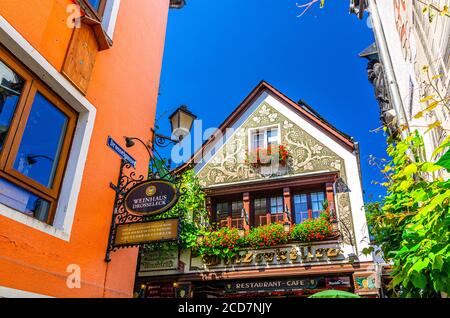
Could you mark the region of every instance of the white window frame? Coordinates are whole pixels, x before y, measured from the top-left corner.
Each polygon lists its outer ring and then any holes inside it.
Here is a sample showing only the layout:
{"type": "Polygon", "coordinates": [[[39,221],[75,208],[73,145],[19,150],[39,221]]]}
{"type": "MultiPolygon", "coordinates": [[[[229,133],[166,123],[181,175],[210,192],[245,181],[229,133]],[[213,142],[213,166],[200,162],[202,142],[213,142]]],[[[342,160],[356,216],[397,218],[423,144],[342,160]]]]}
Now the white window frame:
{"type": "Polygon", "coordinates": [[[11,25],[0,15],[0,43],[4,46],[22,63],[27,67],[78,113],[78,119],[66,168],[57,205],[54,221],[52,225],[47,224],[4,205],[0,203],[0,215],[65,241],[69,242],[83,174],[97,109],[60,73],[11,25]]]}
{"type": "Polygon", "coordinates": [[[268,148],[268,138],[267,134],[269,130],[276,129],[277,129],[277,141],[280,146],[281,142],[281,133],[280,124],[276,124],[278,125],[271,125],[265,126],[249,129],[248,134],[248,149],[250,152],[254,150],[253,147],[253,137],[256,133],[261,132],[265,133],[264,134],[264,148],[268,148]]]}
{"type": "Polygon", "coordinates": [[[108,37],[112,42],[118,15],[121,0],[107,0],[106,3],[103,15],[102,21],[101,21],[103,29],[108,37]]]}

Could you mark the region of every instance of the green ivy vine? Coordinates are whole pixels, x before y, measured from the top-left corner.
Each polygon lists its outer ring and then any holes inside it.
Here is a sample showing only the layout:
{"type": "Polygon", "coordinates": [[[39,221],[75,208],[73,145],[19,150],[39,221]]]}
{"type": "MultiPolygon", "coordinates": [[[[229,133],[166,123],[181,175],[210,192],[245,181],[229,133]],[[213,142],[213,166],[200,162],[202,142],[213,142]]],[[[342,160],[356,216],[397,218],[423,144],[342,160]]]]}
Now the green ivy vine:
{"type": "MultiPolygon", "coordinates": [[[[382,185],[387,188],[387,196],[380,202],[367,205],[368,219],[369,228],[375,244],[381,248],[385,259],[393,263],[392,280],[390,286],[393,295],[397,297],[436,297],[445,293],[450,294],[450,216],[449,212],[450,204],[450,181],[434,176],[435,172],[444,168],[449,169],[448,161],[442,160],[437,163],[426,162],[422,160],[424,147],[422,137],[416,132],[407,135],[403,140],[389,140],[390,144],[387,149],[387,153],[393,159],[381,161],[382,171],[386,177],[386,181],[382,185]]],[[[450,140],[448,137],[436,151],[441,151],[450,145],[450,140]]]]}

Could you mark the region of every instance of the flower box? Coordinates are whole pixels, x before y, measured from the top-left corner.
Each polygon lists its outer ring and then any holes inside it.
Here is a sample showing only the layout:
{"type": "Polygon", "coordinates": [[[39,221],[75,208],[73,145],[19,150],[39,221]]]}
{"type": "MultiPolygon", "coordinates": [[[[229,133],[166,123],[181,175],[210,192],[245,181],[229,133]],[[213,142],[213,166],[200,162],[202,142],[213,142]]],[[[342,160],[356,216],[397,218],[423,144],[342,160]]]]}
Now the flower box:
{"type": "Polygon", "coordinates": [[[289,154],[286,146],[282,145],[272,145],[267,148],[258,147],[254,150],[247,153],[246,163],[257,166],[271,165],[273,162],[277,162],[282,165],[285,165],[289,154]]]}

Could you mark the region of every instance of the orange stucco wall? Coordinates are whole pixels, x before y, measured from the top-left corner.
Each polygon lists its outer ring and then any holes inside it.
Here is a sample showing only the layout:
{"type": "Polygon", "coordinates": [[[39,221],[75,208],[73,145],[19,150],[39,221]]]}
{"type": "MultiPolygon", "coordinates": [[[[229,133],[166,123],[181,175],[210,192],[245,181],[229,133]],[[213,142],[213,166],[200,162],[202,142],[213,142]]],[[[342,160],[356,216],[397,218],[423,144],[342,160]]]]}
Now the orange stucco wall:
{"type": "MultiPolygon", "coordinates": [[[[108,134],[123,144],[122,135],[137,136],[148,141],[154,119],[163,52],[169,0],[122,0],[115,30],[113,48],[98,53],[89,88],[86,98],[97,108],[97,113],[77,205],[70,241],[64,241],[4,217],[0,215],[0,286],[58,297],[131,297],[135,274],[137,249],[125,249],[112,253],[112,261],[108,264],[104,262],[114,196],[108,184],[117,180],[120,160],[105,144],[108,134]],[[66,269],[69,264],[78,264],[81,268],[81,289],[69,289],[66,285],[67,274],[66,269]]],[[[0,14],[42,55],[60,72],[72,32],[66,25],[67,16],[66,7],[73,2],[69,0],[0,0],[0,14]]],[[[128,151],[137,159],[140,172],[146,172],[147,153],[138,144],[128,151]]]]}

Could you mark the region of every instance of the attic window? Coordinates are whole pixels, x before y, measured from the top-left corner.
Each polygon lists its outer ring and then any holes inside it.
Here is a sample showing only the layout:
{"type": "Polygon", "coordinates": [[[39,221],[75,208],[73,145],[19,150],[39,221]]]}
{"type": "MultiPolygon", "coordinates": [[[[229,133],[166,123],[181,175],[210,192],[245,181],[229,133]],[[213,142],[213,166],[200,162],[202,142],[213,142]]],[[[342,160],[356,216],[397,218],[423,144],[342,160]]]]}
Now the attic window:
{"type": "Polygon", "coordinates": [[[280,144],[280,133],[279,126],[273,126],[271,127],[267,127],[254,129],[250,130],[249,150],[252,151],[256,150],[258,148],[267,148],[272,145],[280,144]]]}

